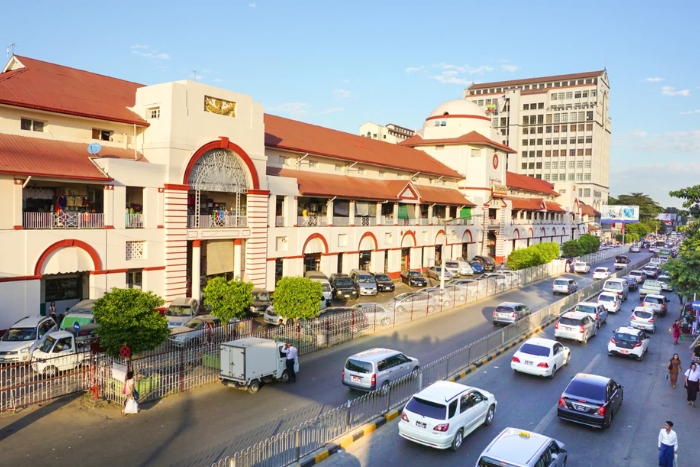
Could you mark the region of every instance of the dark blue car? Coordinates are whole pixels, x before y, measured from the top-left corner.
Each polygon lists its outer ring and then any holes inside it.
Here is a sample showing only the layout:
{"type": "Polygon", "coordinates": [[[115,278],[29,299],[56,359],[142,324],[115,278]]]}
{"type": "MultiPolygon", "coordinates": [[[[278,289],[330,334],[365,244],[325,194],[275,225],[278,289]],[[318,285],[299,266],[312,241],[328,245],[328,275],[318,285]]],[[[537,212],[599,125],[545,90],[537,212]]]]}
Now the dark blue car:
{"type": "Polygon", "coordinates": [[[469,263],[473,270],[475,274],[480,274],[484,272],[484,270],[483,266],[480,262],[476,261],[470,261],[469,263]]]}

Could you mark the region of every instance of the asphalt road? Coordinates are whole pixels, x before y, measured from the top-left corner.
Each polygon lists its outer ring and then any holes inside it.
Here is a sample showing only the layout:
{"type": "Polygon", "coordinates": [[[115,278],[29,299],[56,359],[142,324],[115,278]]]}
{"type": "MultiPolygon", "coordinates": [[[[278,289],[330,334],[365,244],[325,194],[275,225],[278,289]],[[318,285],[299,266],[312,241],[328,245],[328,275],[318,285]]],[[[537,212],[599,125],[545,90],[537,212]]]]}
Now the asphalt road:
{"type": "MultiPolygon", "coordinates": [[[[116,407],[87,411],[62,399],[38,410],[27,410],[23,414],[0,417],[0,447],[6,465],[32,465],[44,461],[59,461],[68,465],[83,465],[88,458],[90,464],[111,465],[208,465],[220,455],[242,449],[342,404],[358,394],[347,390],[340,382],[341,369],[347,356],[369,348],[384,347],[399,349],[426,364],[495,330],[490,321],[494,306],[503,301],[523,302],[536,310],[561,298],[551,294],[551,280],[546,280],[467,306],[444,312],[376,334],[302,357],[298,383],[294,385],[270,384],[255,395],[218,385],[211,385],[164,399],[156,403],[143,404],[141,414],[121,419],[116,407]]],[[[590,274],[576,278],[582,288],[593,281],[590,274]]],[[[648,253],[632,254],[633,261],[647,257],[648,253]]],[[[613,259],[600,264],[612,267],[613,259]]]]}
{"type": "MultiPolygon", "coordinates": [[[[321,463],[323,467],[392,466],[474,466],[480,454],[497,434],[507,426],[539,432],[565,442],[569,455],[568,466],[629,467],[657,465],[657,436],[665,420],[673,420],[679,437],[679,465],[698,465],[700,427],[697,421],[700,411],[687,406],[681,378],[675,391],[664,378],[665,366],[674,352],[679,352],[685,369],[689,366],[691,354],[686,341],[674,347],[668,329],[679,312],[678,299],[671,293],[671,308],[667,316],[659,319],[658,332],[652,336],[649,350],[643,361],[606,356],[609,338],[616,327],[628,324],[631,311],[639,302],[638,293],[634,291],[619,313],[609,315],[608,321],[587,345],[563,341],[571,350],[571,363],[559,371],[553,380],[515,373],[509,367],[515,348],[459,382],[466,385],[483,388],[495,394],[498,404],[494,423],[488,427],[481,427],[466,438],[460,452],[440,451],[410,442],[399,437],[396,419],[369,436],[351,445],[344,451],[321,463]],[[608,430],[600,430],[559,420],[556,416],[556,402],[572,377],[580,371],[612,377],[624,387],[624,403],[608,430]]],[[[539,336],[553,338],[554,329],[551,325],[539,336]]]]}

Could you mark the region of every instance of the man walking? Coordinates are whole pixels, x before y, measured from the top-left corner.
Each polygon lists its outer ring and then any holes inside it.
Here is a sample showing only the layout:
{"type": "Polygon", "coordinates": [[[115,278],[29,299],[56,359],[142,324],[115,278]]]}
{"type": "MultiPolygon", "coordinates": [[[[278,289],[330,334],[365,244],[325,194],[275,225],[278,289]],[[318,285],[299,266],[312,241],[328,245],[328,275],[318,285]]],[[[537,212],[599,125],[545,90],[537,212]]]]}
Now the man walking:
{"type": "Polygon", "coordinates": [[[286,354],[286,366],[289,377],[289,383],[295,383],[296,381],[295,364],[298,352],[296,347],[289,343],[286,343],[284,349],[280,349],[282,353],[286,354]]]}
{"type": "Polygon", "coordinates": [[[672,430],[673,425],[673,421],[666,421],[664,428],[660,430],[658,441],[659,456],[658,457],[660,467],[674,467],[674,457],[677,453],[678,445],[676,432],[672,430]]]}

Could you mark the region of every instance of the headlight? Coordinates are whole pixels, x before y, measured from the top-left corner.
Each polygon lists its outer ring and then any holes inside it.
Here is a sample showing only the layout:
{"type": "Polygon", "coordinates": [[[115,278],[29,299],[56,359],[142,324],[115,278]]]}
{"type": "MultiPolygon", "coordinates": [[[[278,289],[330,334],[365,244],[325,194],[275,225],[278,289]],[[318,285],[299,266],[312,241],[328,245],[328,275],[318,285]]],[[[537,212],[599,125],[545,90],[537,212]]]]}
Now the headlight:
{"type": "Polygon", "coordinates": [[[20,349],[20,351],[18,352],[23,353],[28,353],[30,349],[28,347],[26,348],[20,349]]]}

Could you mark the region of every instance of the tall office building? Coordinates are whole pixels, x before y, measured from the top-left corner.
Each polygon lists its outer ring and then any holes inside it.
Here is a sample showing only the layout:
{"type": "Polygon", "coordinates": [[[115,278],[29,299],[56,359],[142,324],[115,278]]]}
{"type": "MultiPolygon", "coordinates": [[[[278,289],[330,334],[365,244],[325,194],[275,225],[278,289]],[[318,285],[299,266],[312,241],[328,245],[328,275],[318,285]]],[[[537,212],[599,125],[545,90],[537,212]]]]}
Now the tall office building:
{"type": "Polygon", "coordinates": [[[493,139],[516,150],[516,154],[510,154],[507,164],[507,170],[553,182],[558,192],[562,192],[570,187],[580,200],[599,210],[601,205],[607,203],[609,188],[609,168],[611,121],[609,115],[609,103],[610,87],[606,70],[591,72],[487,83],[473,84],[464,91],[464,97],[482,107],[492,120],[493,139]]]}

